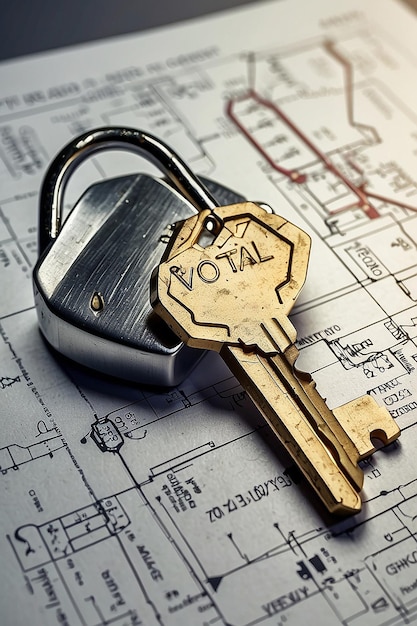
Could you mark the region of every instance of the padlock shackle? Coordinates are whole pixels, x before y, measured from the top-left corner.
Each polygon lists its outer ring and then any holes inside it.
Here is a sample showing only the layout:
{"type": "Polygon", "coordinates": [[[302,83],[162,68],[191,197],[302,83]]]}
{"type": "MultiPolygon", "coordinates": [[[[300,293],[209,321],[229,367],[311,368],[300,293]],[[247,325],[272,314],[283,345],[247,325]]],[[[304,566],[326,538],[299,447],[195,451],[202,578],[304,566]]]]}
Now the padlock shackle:
{"type": "Polygon", "coordinates": [[[39,254],[42,254],[49,244],[57,237],[62,225],[63,203],[64,192],[69,179],[76,168],[87,158],[99,151],[122,149],[138,154],[148,160],[163,172],[173,183],[179,192],[198,210],[208,209],[212,211],[218,206],[218,202],[178,155],[162,141],[145,132],[131,128],[117,127],[103,127],[86,132],[69,142],[59,153],[51,163],[45,175],[40,193],[39,230],[39,254]]]}

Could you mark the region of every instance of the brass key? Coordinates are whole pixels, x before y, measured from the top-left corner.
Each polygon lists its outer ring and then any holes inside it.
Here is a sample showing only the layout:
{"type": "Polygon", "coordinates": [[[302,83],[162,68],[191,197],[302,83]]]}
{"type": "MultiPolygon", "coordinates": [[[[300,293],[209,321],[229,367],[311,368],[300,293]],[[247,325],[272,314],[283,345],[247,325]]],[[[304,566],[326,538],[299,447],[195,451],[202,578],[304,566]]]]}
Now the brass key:
{"type": "Polygon", "coordinates": [[[318,392],[310,375],[297,371],[294,365],[299,352],[295,346],[296,332],[288,316],[305,280],[310,248],[310,238],[306,233],[283,218],[267,212],[256,204],[247,202],[200,213],[188,219],[177,228],[160,265],[153,272],[151,294],[152,305],[180,338],[190,346],[218,351],[305,475],[330,512],[342,514],[357,513],[361,508],[360,492],[364,476],[357,462],[376,451],[370,436],[375,436],[386,445],[399,436],[399,428],[386,410],[379,407],[371,397],[365,396],[331,411],[318,392]],[[213,241],[204,247],[199,241],[208,230],[215,233],[213,241]]]}

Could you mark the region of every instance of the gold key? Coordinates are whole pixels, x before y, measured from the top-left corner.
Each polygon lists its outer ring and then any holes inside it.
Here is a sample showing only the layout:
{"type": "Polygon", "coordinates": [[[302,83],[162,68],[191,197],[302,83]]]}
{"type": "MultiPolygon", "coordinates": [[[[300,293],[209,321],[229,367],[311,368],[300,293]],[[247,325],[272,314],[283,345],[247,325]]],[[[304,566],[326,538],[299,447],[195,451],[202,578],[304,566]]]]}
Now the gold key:
{"type": "Polygon", "coordinates": [[[247,202],[200,213],[178,226],[161,263],[152,275],[151,298],[153,307],[181,339],[190,346],[218,351],[305,475],[330,512],[344,514],[360,512],[361,506],[360,492],[364,476],[357,462],[376,451],[370,437],[375,436],[386,445],[400,436],[399,428],[386,410],[382,408],[369,396],[362,397],[331,411],[318,392],[310,375],[296,370],[295,363],[299,352],[295,346],[296,332],[288,316],[305,280],[310,250],[310,238],[306,233],[283,218],[267,212],[256,204],[247,202]],[[211,230],[214,234],[209,244],[204,246],[202,236],[211,230]]]}

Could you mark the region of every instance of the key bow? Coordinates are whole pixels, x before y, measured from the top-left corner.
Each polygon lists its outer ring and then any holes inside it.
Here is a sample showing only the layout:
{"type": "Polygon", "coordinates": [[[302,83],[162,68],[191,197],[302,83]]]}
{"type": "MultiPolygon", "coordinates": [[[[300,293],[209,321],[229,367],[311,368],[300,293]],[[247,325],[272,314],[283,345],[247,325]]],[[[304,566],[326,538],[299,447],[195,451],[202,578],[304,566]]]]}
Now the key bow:
{"type": "Polygon", "coordinates": [[[214,216],[221,222],[222,228],[210,245],[203,247],[199,243],[206,221],[213,213],[206,211],[185,222],[176,234],[174,245],[168,250],[158,270],[157,284],[154,278],[153,305],[158,313],[164,308],[172,314],[169,323],[177,334],[190,346],[220,351],[225,342],[264,354],[282,352],[295,341],[296,331],[287,317],[304,283],[310,247],[310,238],[304,231],[278,215],[267,213],[255,203],[246,203],[216,208],[214,216]],[[204,327],[203,337],[198,332],[204,327]],[[200,304],[196,312],[196,300],[200,304]]]}

